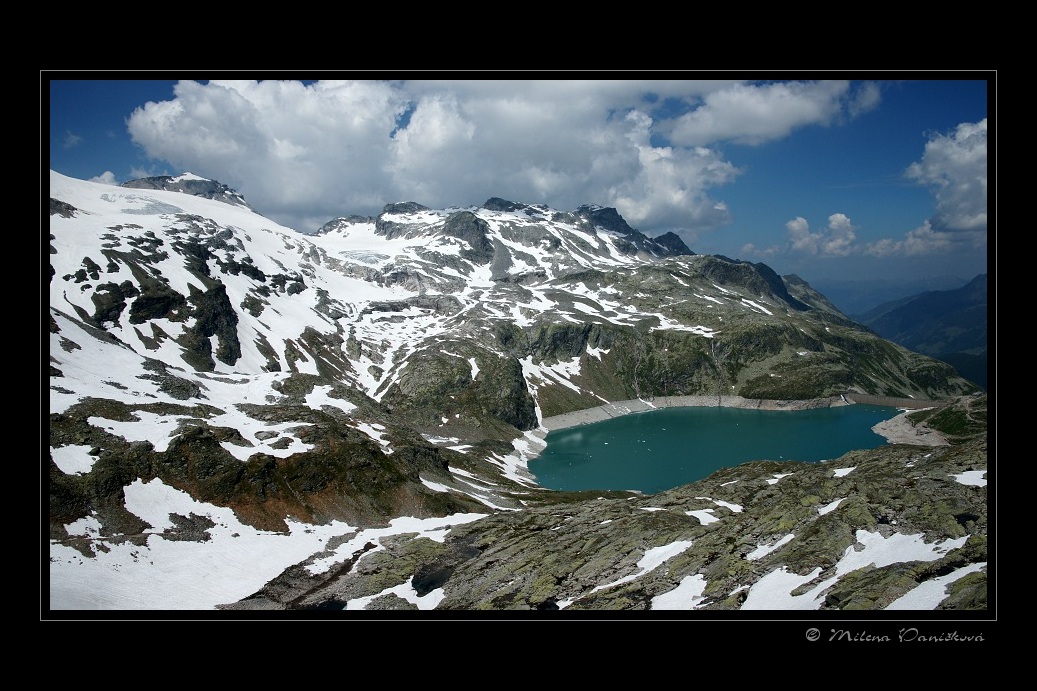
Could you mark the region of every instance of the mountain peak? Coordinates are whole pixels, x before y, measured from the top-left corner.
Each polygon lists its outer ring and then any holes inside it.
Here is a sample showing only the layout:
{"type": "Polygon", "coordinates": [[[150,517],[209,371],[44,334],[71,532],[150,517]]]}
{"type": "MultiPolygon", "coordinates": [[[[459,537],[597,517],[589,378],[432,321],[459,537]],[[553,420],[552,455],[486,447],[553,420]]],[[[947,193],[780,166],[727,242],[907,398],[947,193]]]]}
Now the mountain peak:
{"type": "Polygon", "coordinates": [[[428,207],[416,202],[409,201],[407,202],[402,202],[386,204],[382,210],[381,214],[404,214],[430,210],[428,207]]]}
{"type": "Polygon", "coordinates": [[[171,177],[170,181],[174,183],[189,181],[214,182],[214,181],[194,174],[190,172],[185,172],[179,175],[171,177]]]}
{"type": "Polygon", "coordinates": [[[617,209],[612,207],[604,207],[594,204],[586,204],[579,207],[575,212],[576,214],[587,217],[596,225],[600,226],[608,230],[626,235],[635,235],[640,233],[632,228],[619,213],[617,209]]]}
{"type": "Polygon", "coordinates": [[[528,205],[519,203],[508,201],[498,197],[492,197],[483,204],[482,208],[493,211],[517,211],[526,207],[528,205]]]}
{"type": "Polygon", "coordinates": [[[137,189],[151,189],[178,192],[215,200],[254,211],[241,194],[220,182],[202,177],[189,172],[173,176],[156,176],[137,179],[121,183],[121,187],[137,189]]]}
{"type": "Polygon", "coordinates": [[[654,238],[655,242],[669,249],[675,255],[693,255],[695,254],[687,245],[680,236],[671,231],[654,238]]]}

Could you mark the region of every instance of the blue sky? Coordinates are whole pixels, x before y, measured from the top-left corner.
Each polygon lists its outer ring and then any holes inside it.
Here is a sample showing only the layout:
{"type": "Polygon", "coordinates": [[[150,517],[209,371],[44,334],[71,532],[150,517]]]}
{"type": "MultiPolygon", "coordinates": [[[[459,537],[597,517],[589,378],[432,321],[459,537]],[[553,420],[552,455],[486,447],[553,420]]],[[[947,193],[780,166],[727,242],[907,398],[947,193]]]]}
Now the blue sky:
{"type": "MultiPolygon", "coordinates": [[[[135,73],[41,73],[41,95],[49,94],[49,168],[71,177],[115,184],[141,177],[189,172],[222,182],[239,191],[260,214],[303,232],[312,232],[330,219],[351,214],[376,215],[387,202],[415,201],[433,208],[479,205],[492,196],[569,211],[585,203],[617,208],[630,225],[652,237],[676,231],[693,251],[765,263],[781,274],[795,273],[807,280],[957,276],[965,281],[988,270],[987,127],[993,123],[995,72],[965,72],[946,79],[939,73],[840,74],[824,79],[757,80],[723,73],[723,79],[354,80],[315,81],[235,79],[231,81],[124,80],[135,73]]],[[[661,76],[701,76],[694,72],[671,72],[661,76]]]]}

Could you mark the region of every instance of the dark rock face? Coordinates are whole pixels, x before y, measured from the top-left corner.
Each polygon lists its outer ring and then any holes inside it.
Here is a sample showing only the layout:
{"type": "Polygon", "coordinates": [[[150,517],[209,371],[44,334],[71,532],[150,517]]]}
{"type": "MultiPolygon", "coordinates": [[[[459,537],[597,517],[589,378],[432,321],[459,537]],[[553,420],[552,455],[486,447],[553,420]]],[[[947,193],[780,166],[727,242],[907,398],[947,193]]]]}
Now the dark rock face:
{"type": "Polygon", "coordinates": [[[130,324],[142,324],[156,318],[165,318],[174,321],[181,321],[187,316],[183,313],[187,306],[187,299],[163,283],[153,282],[143,285],[139,295],[132,303],[130,309],[130,324]]]}
{"type": "Polygon", "coordinates": [[[469,247],[461,251],[461,256],[476,264],[483,265],[488,263],[493,259],[494,248],[492,243],[487,236],[488,224],[468,211],[455,214],[449,217],[443,226],[442,230],[443,234],[460,239],[467,243],[469,247]]]}
{"type": "Polygon", "coordinates": [[[605,229],[625,235],[640,235],[640,233],[629,226],[615,208],[610,207],[606,208],[589,205],[583,205],[576,210],[576,214],[584,216],[590,220],[592,224],[603,227],[605,229]]]}
{"type": "Polygon", "coordinates": [[[598,345],[607,340],[604,335],[609,331],[597,325],[585,324],[581,325],[559,324],[550,324],[529,330],[525,343],[528,353],[540,360],[568,359],[579,355],[585,351],[592,338],[594,339],[593,347],[602,347],[598,345]]]}
{"type": "Polygon", "coordinates": [[[747,262],[741,262],[717,255],[713,257],[707,257],[702,269],[705,276],[722,284],[731,282],[746,286],[750,290],[757,294],[770,293],[771,287],[768,282],[753,265],[747,262]]]}
{"type": "Polygon", "coordinates": [[[382,210],[382,214],[406,214],[429,210],[430,208],[416,202],[401,202],[399,203],[391,203],[384,206],[382,210]]]}
{"type": "Polygon", "coordinates": [[[314,234],[317,235],[323,235],[336,230],[344,225],[360,223],[374,223],[377,218],[353,214],[333,219],[322,225],[314,234]]]}
{"type": "Polygon", "coordinates": [[[196,320],[193,326],[187,328],[179,341],[192,356],[184,356],[196,369],[211,371],[215,366],[211,359],[212,351],[210,338],[214,336],[218,337],[218,344],[215,356],[219,361],[232,366],[242,354],[236,328],[238,320],[237,314],[230,302],[224,284],[218,284],[204,292],[194,289],[190,298],[194,308],[193,316],[196,320]]]}
{"type": "Polygon", "coordinates": [[[639,251],[645,251],[658,256],[677,256],[694,254],[676,234],[668,233],[655,240],[650,239],[644,234],[629,226],[615,208],[605,208],[593,205],[583,205],[573,212],[574,216],[583,219],[592,226],[600,227],[608,231],[624,236],[625,241],[617,243],[621,250],[627,253],[635,253],[639,251]]]}
{"type": "MultiPolygon", "coordinates": [[[[90,415],[101,414],[110,419],[131,418],[133,409],[90,400],[61,415],[52,416],[50,430],[52,446],[83,442],[97,445],[99,457],[90,475],[68,477],[53,467],[50,491],[50,510],[52,533],[64,534],[63,525],[93,509],[122,527],[135,522],[132,533],[139,534],[145,527],[123,507],[122,487],[138,478],[147,481],[155,478],[191,493],[200,500],[233,507],[241,520],[262,529],[284,531],[286,514],[311,522],[346,520],[362,525],[376,524],[396,515],[435,515],[471,511],[476,506],[470,499],[428,491],[421,483],[418,472],[434,477],[449,478],[443,451],[414,436],[400,438],[400,447],[387,456],[370,438],[317,411],[309,412],[312,428],[306,438],[315,448],[282,460],[257,453],[244,463],[225,450],[220,443],[250,446],[234,429],[212,427],[200,420],[185,424],[165,452],[157,452],[150,443],[129,444],[86,423],[90,415]]],[[[179,412],[204,417],[204,407],[184,407],[179,412]]],[[[271,419],[296,413],[269,408],[271,419]]]]}
{"type": "Polygon", "coordinates": [[[521,364],[515,359],[502,357],[458,344],[456,354],[429,351],[412,358],[396,384],[389,388],[383,400],[398,415],[404,416],[422,429],[435,430],[441,428],[443,418],[451,422],[447,429],[457,426],[466,428],[468,434],[500,434],[504,425],[520,431],[534,429],[537,425],[536,404],[529,391],[522,373],[521,364]],[[459,355],[469,356],[477,363],[478,371],[474,378],[472,363],[459,355]],[[483,431],[473,431],[471,426],[483,431]]]}
{"type": "Polygon", "coordinates": [[[50,197],[50,215],[59,215],[66,218],[70,218],[73,217],[76,211],[75,207],[65,202],[50,197]]]}
{"type": "Polygon", "coordinates": [[[476,400],[493,417],[509,424],[522,431],[536,429],[538,422],[535,402],[530,394],[522,373],[521,365],[517,360],[500,358],[487,362],[487,376],[480,381],[476,393],[476,400]]]}
{"type": "Polygon", "coordinates": [[[802,311],[809,310],[809,306],[799,301],[790,294],[784,282],[778,274],[766,264],[760,263],[753,264],[769,288],[772,294],[780,298],[789,304],[794,309],[802,311]]]}
{"type": "Polygon", "coordinates": [[[96,307],[93,317],[93,324],[100,325],[106,322],[119,323],[119,318],[127,305],[126,300],[140,295],[137,289],[130,281],[125,281],[121,284],[107,283],[98,285],[91,298],[96,307]]]}
{"type": "Polygon", "coordinates": [[[172,374],[168,370],[168,365],[158,360],[148,360],[145,364],[145,368],[151,370],[153,374],[141,375],[141,378],[146,378],[157,382],[160,391],[178,400],[198,399],[203,398],[202,389],[197,383],[172,374]]]}
{"type": "Polygon", "coordinates": [[[672,232],[668,232],[654,238],[654,242],[669,250],[670,254],[675,256],[680,255],[693,255],[695,254],[677,234],[672,232]]]}
{"type": "Polygon", "coordinates": [[[203,179],[167,176],[156,176],[133,180],[123,183],[121,187],[136,189],[153,189],[179,192],[224,202],[236,206],[251,209],[251,207],[239,193],[225,185],[216,181],[203,179]]]}
{"type": "Polygon", "coordinates": [[[527,207],[526,205],[509,201],[496,197],[492,197],[483,204],[483,208],[493,211],[502,211],[506,212],[517,211],[527,207]]]}
{"type": "Polygon", "coordinates": [[[385,205],[376,220],[376,232],[384,236],[388,239],[393,239],[402,235],[407,230],[407,226],[398,224],[383,217],[387,215],[400,215],[411,214],[429,210],[429,208],[416,202],[399,202],[385,205]]]}

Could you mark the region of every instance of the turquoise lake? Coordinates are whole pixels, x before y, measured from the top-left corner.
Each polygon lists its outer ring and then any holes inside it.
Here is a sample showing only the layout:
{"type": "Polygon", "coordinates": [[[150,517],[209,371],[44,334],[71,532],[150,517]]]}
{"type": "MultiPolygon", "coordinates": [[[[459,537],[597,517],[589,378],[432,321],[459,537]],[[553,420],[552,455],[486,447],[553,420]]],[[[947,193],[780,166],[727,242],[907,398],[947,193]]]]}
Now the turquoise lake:
{"type": "Polygon", "coordinates": [[[638,490],[645,493],[654,493],[699,480],[720,469],[755,460],[815,462],[834,459],[851,450],[876,448],[888,442],[870,429],[879,422],[895,417],[900,411],[893,407],[858,405],[790,411],[755,410],[719,407],[682,407],[639,412],[589,424],[548,433],[544,452],[527,464],[540,486],[558,490],[638,490]]]}

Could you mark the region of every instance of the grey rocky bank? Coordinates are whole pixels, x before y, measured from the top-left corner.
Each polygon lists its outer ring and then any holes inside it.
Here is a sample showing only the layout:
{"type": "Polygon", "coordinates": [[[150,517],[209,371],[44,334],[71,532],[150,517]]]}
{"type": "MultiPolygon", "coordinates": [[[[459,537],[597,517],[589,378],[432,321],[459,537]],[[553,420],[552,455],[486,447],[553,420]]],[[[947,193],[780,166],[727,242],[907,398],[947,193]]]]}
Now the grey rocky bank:
{"type": "MultiPolygon", "coordinates": [[[[310,576],[302,564],[293,567],[251,597],[223,608],[235,610],[293,610],[342,609],[348,601],[373,596],[409,582],[421,596],[442,588],[438,610],[652,610],[653,599],[670,592],[690,577],[705,583],[694,603],[697,610],[738,610],[743,605],[751,585],[778,568],[811,579],[793,593],[818,598],[817,610],[879,610],[921,583],[972,564],[984,567],[954,582],[939,610],[982,610],[987,608],[987,487],[961,483],[954,476],[987,468],[986,397],[965,397],[947,408],[913,413],[911,423],[943,430],[952,443],[938,447],[900,443],[854,452],[821,464],[761,460],[718,471],[704,480],[653,495],[624,492],[544,492],[519,511],[502,511],[451,530],[443,542],[404,535],[361,559],[362,551],[334,573],[310,576]],[[858,543],[858,530],[883,536],[924,534],[926,543],[968,539],[938,559],[867,566],[839,575],[837,562],[858,543]],[[658,568],[643,574],[639,562],[650,549],[685,541],[691,546],[658,568]],[[718,520],[702,522],[703,510],[718,520]],[[775,548],[757,559],[760,547],[775,548]],[[810,590],[831,579],[828,587],[810,590]]],[[[390,592],[368,602],[366,610],[417,610],[416,606],[390,592]]]]}

